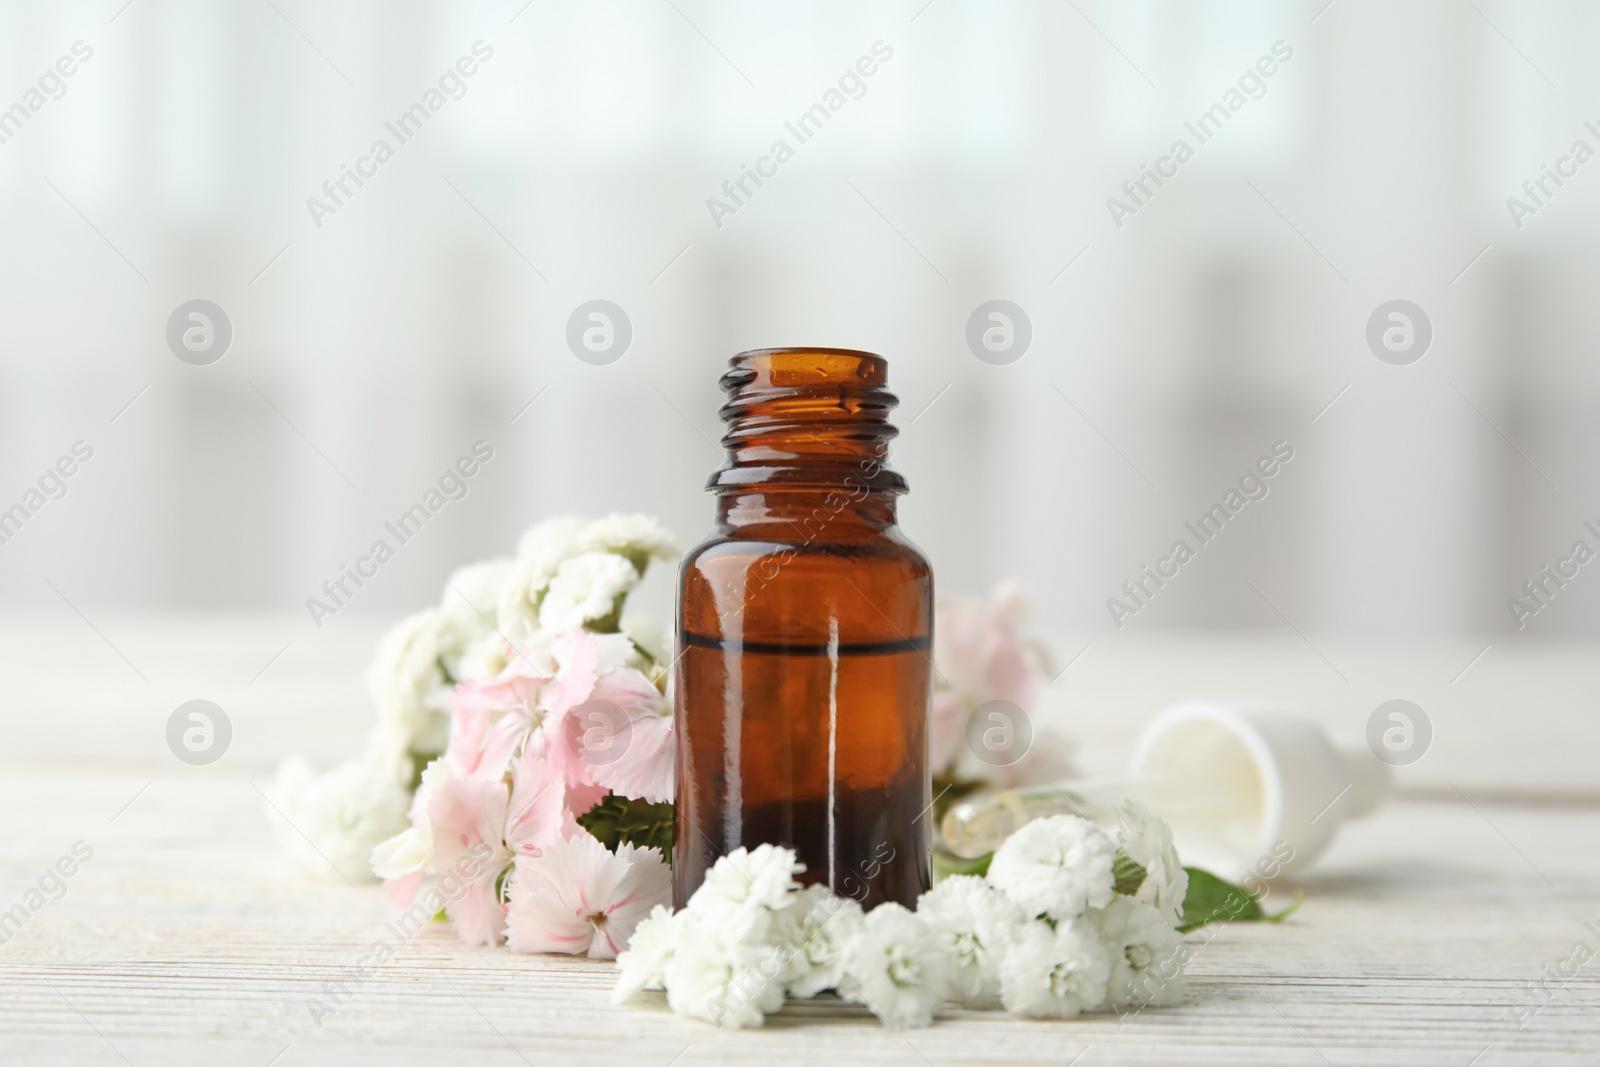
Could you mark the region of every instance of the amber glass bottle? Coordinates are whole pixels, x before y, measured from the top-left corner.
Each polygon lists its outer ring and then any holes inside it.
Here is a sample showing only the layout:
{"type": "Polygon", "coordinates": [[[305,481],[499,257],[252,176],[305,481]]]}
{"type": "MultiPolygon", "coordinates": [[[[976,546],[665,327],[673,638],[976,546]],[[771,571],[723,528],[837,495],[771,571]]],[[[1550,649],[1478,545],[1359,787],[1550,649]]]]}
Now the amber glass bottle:
{"type": "Polygon", "coordinates": [[[897,432],[886,418],[898,400],[886,390],[886,361],[870,352],[786,347],[743,352],[724,375],[727,463],[707,485],[718,497],[714,535],[687,553],[680,572],[675,703],[678,755],[674,897],[681,908],[719,856],[737,847],[771,843],[793,847],[806,867],[802,882],[823,884],[868,906],[893,900],[910,907],[930,883],[930,784],[928,760],[933,604],[930,564],[896,528],[896,497],[907,489],[903,478],[886,467],[888,444],[897,432]]]}

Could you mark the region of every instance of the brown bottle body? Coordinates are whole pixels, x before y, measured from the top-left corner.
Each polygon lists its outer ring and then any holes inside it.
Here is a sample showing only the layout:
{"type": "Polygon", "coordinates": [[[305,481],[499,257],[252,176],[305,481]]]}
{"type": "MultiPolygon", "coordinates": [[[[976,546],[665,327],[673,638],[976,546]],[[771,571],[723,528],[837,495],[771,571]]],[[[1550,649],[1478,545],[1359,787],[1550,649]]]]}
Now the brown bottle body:
{"type": "Polygon", "coordinates": [[[931,790],[928,758],[933,606],[932,574],[926,558],[896,529],[894,501],[905,482],[883,465],[894,430],[884,418],[896,400],[884,390],[885,362],[867,353],[808,349],[768,350],[736,356],[727,377],[730,464],[711,480],[718,497],[717,530],[687,555],[680,570],[675,708],[678,752],[677,831],[674,852],[674,904],[683,906],[717,858],[737,847],[771,843],[793,847],[807,868],[800,881],[823,884],[870,907],[891,899],[910,907],[930,883],[931,790]]]}

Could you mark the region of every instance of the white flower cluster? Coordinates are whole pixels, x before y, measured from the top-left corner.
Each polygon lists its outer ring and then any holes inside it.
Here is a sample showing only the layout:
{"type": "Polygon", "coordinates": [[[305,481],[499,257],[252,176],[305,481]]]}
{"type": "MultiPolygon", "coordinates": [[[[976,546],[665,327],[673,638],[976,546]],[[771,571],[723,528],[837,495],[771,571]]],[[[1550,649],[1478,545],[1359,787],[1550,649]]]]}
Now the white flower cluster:
{"type": "Polygon", "coordinates": [[[598,632],[619,632],[631,641],[627,661],[658,682],[667,662],[661,627],[640,616],[621,617],[626,594],[636,586],[652,559],[672,560],[678,551],[674,539],[655,519],[644,515],[615,514],[596,521],[561,516],[531,527],[520,539],[516,557],[487,560],[460,568],[447,578],[439,604],[401,620],[382,638],[366,678],[378,720],[364,755],[320,776],[298,756],[284,763],[269,796],[285,819],[272,818],[282,844],[307,872],[337,880],[328,858],[349,879],[371,879],[366,858],[377,845],[406,829],[417,771],[446,749],[450,734],[452,693],[458,683],[491,680],[506,667],[513,650],[546,649],[560,632],[580,627],[598,632]]]}
{"type": "Polygon", "coordinates": [[[1132,801],[1124,808],[1119,842],[1112,842],[1096,825],[1075,816],[1054,816],[1025,825],[995,853],[987,875],[948,877],[919,899],[915,913],[891,902],[864,913],[856,901],[832,895],[823,885],[801,888],[793,877],[804,870],[789,849],[769,845],[737,850],[718,861],[685,908],[675,913],[660,905],[639,926],[618,961],[621,973],[614,997],[621,1004],[650,989],[662,989],[673,1012],[727,1027],[758,1026],[789,997],[805,999],[832,988],[845,1001],[864,1004],[890,1027],[926,1027],[947,1002],[970,1008],[1003,1008],[1016,1016],[1066,1018],[1086,1012],[1176,1005],[1185,995],[1183,942],[1176,929],[1188,880],[1173,848],[1168,827],[1132,801]]]}
{"type": "MultiPolygon", "coordinates": [[[[685,908],[675,913],[660,905],[637,927],[627,950],[617,958],[622,973],[614,997],[622,1003],[646,989],[666,989],[669,1007],[679,1014],[730,1027],[757,1026],[789,996],[808,998],[830,988],[859,988],[857,949],[869,924],[857,902],[831,895],[825,886],[800,887],[793,877],[804,869],[791,849],[765,844],[751,850],[739,848],[717,861],[685,908]]],[[[891,922],[886,906],[871,913],[879,929],[891,922]]]]}
{"type": "Polygon", "coordinates": [[[1178,931],[1188,879],[1173,846],[1170,829],[1135,801],[1122,807],[1119,839],[1114,844],[1098,826],[1077,816],[1053,816],[1024,825],[995,852],[986,876],[988,884],[1023,912],[1025,920],[1006,928],[999,970],[998,997],[1007,1011],[1021,1016],[1065,1018],[1087,1011],[1118,1011],[1176,1005],[1186,992],[1183,970],[1188,956],[1178,931]]]}

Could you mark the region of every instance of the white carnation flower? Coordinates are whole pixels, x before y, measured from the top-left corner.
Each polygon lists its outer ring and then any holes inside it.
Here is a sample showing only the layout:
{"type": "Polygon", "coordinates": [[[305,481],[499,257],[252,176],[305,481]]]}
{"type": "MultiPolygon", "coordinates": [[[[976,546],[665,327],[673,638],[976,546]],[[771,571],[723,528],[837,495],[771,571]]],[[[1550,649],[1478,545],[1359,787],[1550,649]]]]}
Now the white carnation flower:
{"type": "Polygon", "coordinates": [[[631,590],[640,580],[639,571],[624,557],[615,553],[600,551],[576,555],[562,562],[541,601],[538,618],[540,626],[550,631],[564,631],[576,628],[588,622],[605,618],[615,611],[617,598],[631,590]]]}
{"type": "Polygon", "coordinates": [[[489,621],[470,608],[438,607],[413,614],[392,627],[383,637],[367,674],[368,686],[379,713],[380,723],[397,728],[410,739],[406,750],[432,755],[443,751],[448,741],[450,721],[449,703],[454,683],[466,679],[454,675],[479,643],[494,634],[489,621]]]}
{"type": "Polygon", "coordinates": [[[410,801],[409,808],[412,825],[394,836],[380,842],[373,848],[370,857],[372,873],[382,880],[402,877],[425,868],[432,861],[434,850],[432,824],[427,814],[433,793],[453,777],[453,770],[444,759],[435,759],[423,770],[418,788],[410,801]]]}
{"type": "Polygon", "coordinates": [[[797,900],[789,891],[798,887],[792,875],[804,871],[804,866],[796,862],[794,850],[763,843],[752,850],[741,846],[716,861],[688,903],[688,910],[714,915],[757,909],[783,910],[797,900]]]}
{"type": "Polygon", "coordinates": [[[846,999],[866,1004],[885,1024],[898,1028],[926,1027],[947,996],[948,962],[928,925],[916,915],[895,902],[881,904],[866,915],[862,931],[856,939],[840,992],[846,999]]]}
{"type": "Polygon", "coordinates": [[[451,685],[440,662],[440,653],[449,624],[446,613],[437,607],[408,616],[390,629],[381,640],[367,675],[368,686],[382,722],[396,726],[409,740],[408,746],[420,752],[441,752],[447,743],[450,722],[448,704],[451,685]]]}
{"type": "Polygon", "coordinates": [[[640,662],[632,637],[625,633],[595,634],[598,656],[596,671],[601,677],[629,667],[637,666],[640,662]]]}
{"type": "Polygon", "coordinates": [[[669,646],[670,635],[664,625],[656,618],[644,612],[630,611],[621,619],[621,630],[631,641],[634,645],[659,662],[667,662],[671,657],[669,646]]]}
{"type": "MultiPolygon", "coordinates": [[[[400,768],[403,760],[406,767],[413,767],[411,752],[417,739],[411,726],[394,718],[380,715],[376,720],[367,740],[363,758],[388,761],[400,768]]],[[[397,777],[410,778],[412,770],[397,771],[397,777]]],[[[425,759],[431,754],[423,753],[425,759]]]]}
{"type": "Polygon", "coordinates": [[[951,997],[972,1008],[994,1007],[998,1002],[1001,966],[1004,956],[1027,918],[1017,904],[976,875],[958,875],[945,878],[917,901],[917,914],[930,926],[938,945],[950,960],[949,984],[951,997]]]}
{"type": "Polygon", "coordinates": [[[500,592],[511,572],[515,560],[509,557],[500,557],[465,565],[455,570],[448,578],[442,592],[440,606],[449,613],[458,626],[477,632],[488,629],[495,618],[500,592]]]}
{"type": "Polygon", "coordinates": [[[1114,895],[1113,861],[1114,849],[1103,833],[1089,821],[1078,816],[1062,815],[1041,818],[1025,825],[1006,840],[994,854],[987,875],[989,881],[1024,909],[1029,916],[1047,915],[1054,920],[1069,920],[1082,914],[1086,907],[1104,907],[1114,895]]]}
{"type": "Polygon", "coordinates": [[[1086,919],[1059,923],[1053,928],[1046,921],[1033,921],[1019,930],[1015,944],[1008,950],[1002,967],[1001,998],[1006,1011],[1016,1015],[1040,1018],[1070,1018],[1099,1008],[1105,1000],[1110,969],[1110,957],[1096,930],[1086,919]]]}
{"type": "Polygon", "coordinates": [[[813,885],[796,893],[794,904],[776,914],[775,934],[785,949],[789,962],[784,978],[788,994],[798,998],[809,998],[824,990],[837,987],[841,980],[854,943],[862,928],[864,915],[857,901],[832,895],[824,885],[813,885]]]}
{"type": "Polygon", "coordinates": [[[1187,993],[1183,970],[1187,955],[1182,939],[1162,911],[1127,896],[1119,896],[1105,909],[1089,913],[1110,957],[1110,972],[1107,997],[1108,1007],[1115,1009],[1134,1007],[1170,1007],[1181,1003],[1187,993]]]}
{"type": "Polygon", "coordinates": [[[616,957],[620,974],[613,992],[613,1002],[620,1004],[632,999],[645,989],[663,989],[667,966],[671,960],[682,931],[688,920],[688,912],[674,913],[670,907],[658,904],[635,928],[625,950],[616,957]]]}
{"type": "Polygon", "coordinates": [[[552,677],[558,668],[557,647],[563,645],[568,635],[540,629],[536,626],[531,630],[516,628],[506,631],[507,647],[505,653],[508,667],[514,664],[517,672],[532,676],[552,677]]]}
{"type": "Polygon", "coordinates": [[[699,913],[685,909],[675,934],[672,952],[661,973],[670,1008],[678,1014],[733,1028],[760,1026],[766,1015],[782,1008],[784,962],[780,947],[770,942],[772,914],[763,908],[736,910],[728,909],[699,913]]]}
{"type": "Polygon", "coordinates": [[[572,515],[552,517],[532,526],[519,537],[517,548],[517,559],[542,560],[556,563],[579,550],[574,547],[577,537],[587,526],[585,519],[572,515]]]}
{"type": "Polygon", "coordinates": [[[370,866],[373,875],[383,880],[403,877],[423,868],[431,861],[433,853],[433,840],[430,826],[417,827],[413,826],[375,845],[370,854],[370,866]]]}
{"type": "Polygon", "coordinates": [[[583,520],[572,516],[561,516],[538,524],[526,531],[519,540],[517,555],[502,583],[496,612],[501,629],[510,634],[514,630],[529,632],[537,628],[537,605],[562,562],[578,551],[575,546],[577,536],[585,527],[583,520]]]}
{"type": "Polygon", "coordinates": [[[347,762],[320,776],[304,758],[292,757],[281,766],[268,797],[276,810],[268,813],[281,844],[303,870],[327,880],[371,881],[370,858],[374,847],[405,829],[411,797],[393,760],[371,758],[347,762]]]}
{"type": "Polygon", "coordinates": [[[495,678],[502,672],[508,663],[512,652],[505,638],[495,631],[489,631],[467,645],[457,654],[444,658],[444,664],[451,678],[456,682],[484,681],[495,678]]]}
{"type": "Polygon", "coordinates": [[[505,666],[507,649],[505,639],[498,630],[497,611],[498,596],[514,563],[510,558],[498,558],[462,567],[452,574],[444,590],[441,606],[449,618],[449,631],[440,647],[440,661],[452,682],[478,681],[493,677],[505,666]]]}
{"type": "Polygon", "coordinates": [[[1188,880],[1174,845],[1170,827],[1137,801],[1129,800],[1119,810],[1119,847],[1132,860],[1145,868],[1146,878],[1135,894],[1136,899],[1155,908],[1166,918],[1168,927],[1181,923],[1188,880]]]}
{"type": "Polygon", "coordinates": [[[409,737],[406,750],[427,754],[442,752],[448,740],[450,694],[456,682],[491,677],[503,664],[502,644],[494,631],[495,601],[511,562],[503,559],[472,564],[455,571],[445,587],[440,607],[413,614],[391,628],[381,641],[368,674],[368,685],[383,723],[395,726],[409,737]]]}
{"type": "Polygon", "coordinates": [[[671,560],[679,553],[673,537],[648,515],[613,515],[589,524],[571,515],[547,520],[528,530],[519,541],[517,557],[502,581],[496,610],[500,627],[516,641],[516,633],[529,633],[540,627],[566,629],[586,621],[583,617],[559,627],[552,627],[552,617],[542,615],[541,608],[564,563],[581,555],[609,555],[631,562],[635,572],[627,588],[633,587],[651,559],[671,560]]]}
{"type": "Polygon", "coordinates": [[[606,551],[619,552],[634,558],[641,568],[652,558],[670,562],[680,553],[675,538],[656,519],[648,515],[614,513],[588,525],[575,538],[577,551],[606,551]]]}

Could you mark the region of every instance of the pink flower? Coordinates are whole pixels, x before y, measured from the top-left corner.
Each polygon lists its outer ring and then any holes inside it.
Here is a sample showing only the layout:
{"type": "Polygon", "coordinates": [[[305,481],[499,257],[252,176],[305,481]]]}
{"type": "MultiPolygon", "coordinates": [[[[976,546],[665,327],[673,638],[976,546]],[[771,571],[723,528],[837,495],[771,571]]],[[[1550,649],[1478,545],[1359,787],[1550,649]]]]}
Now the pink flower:
{"type": "Polygon", "coordinates": [[[932,699],[930,733],[930,759],[935,772],[943,771],[955,761],[960,748],[970,712],[954,691],[936,689],[932,699]]]}
{"type": "MultiPolygon", "coordinates": [[[[563,641],[561,669],[549,689],[548,714],[544,722],[543,735],[546,757],[563,775],[569,788],[580,789],[597,786],[581,740],[584,730],[591,725],[574,716],[573,711],[589,701],[599,679],[597,674],[599,645],[593,634],[578,630],[563,641]]],[[[616,725],[607,721],[603,726],[610,728],[616,725]]]]}
{"type": "Polygon", "coordinates": [[[538,705],[538,695],[550,678],[503,672],[499,677],[488,681],[462,683],[452,692],[451,705],[453,719],[449,744],[445,757],[458,775],[499,779],[510,759],[542,725],[545,713],[538,705]]]}
{"type": "MultiPolygon", "coordinates": [[[[440,809],[446,824],[441,832],[440,817],[430,810],[426,819],[436,837],[453,835],[468,843],[449,846],[458,850],[480,839],[493,842],[502,866],[512,859],[535,859],[544,846],[579,832],[576,819],[600,802],[612,790],[660,803],[672,797],[675,765],[671,716],[662,695],[641,672],[624,666],[615,643],[578,629],[517,658],[496,679],[458,685],[452,697],[453,721],[449,746],[440,766],[456,780],[486,782],[492,789],[457,787],[440,809]],[[488,810],[493,789],[503,794],[509,770],[513,795],[499,799],[499,811],[488,810]],[[497,817],[499,837],[488,829],[497,817]]],[[[493,895],[476,882],[448,909],[464,938],[493,944],[502,930],[488,904],[493,895]]],[[[418,879],[395,858],[393,891],[400,900],[416,892],[418,879]]],[[[426,855],[427,840],[398,842],[389,852],[426,855]]]]}
{"type": "Polygon", "coordinates": [[[992,603],[945,598],[939,603],[936,614],[934,650],[935,666],[955,690],[974,704],[1001,698],[1025,707],[1034,703],[1043,677],[1033,652],[1017,633],[1015,623],[1021,604],[1013,592],[1003,588],[992,603]]]}
{"type": "Polygon", "coordinates": [[[545,761],[533,753],[526,753],[513,764],[512,783],[503,841],[514,858],[533,858],[539,856],[543,848],[579,833],[580,829],[567,803],[566,788],[559,774],[545,761]]]}
{"type": "Polygon", "coordinates": [[[428,815],[432,827],[434,851],[431,867],[438,877],[438,887],[460,940],[469,944],[498,944],[504,931],[504,913],[496,891],[496,882],[512,856],[503,841],[509,795],[502,781],[479,778],[453,778],[439,787],[430,798],[428,815]]]}
{"type": "Polygon", "coordinates": [[[642,672],[624,666],[596,675],[600,642],[594,635],[579,631],[569,638],[556,681],[545,691],[554,695],[540,700],[550,710],[544,725],[545,758],[562,771],[569,789],[577,794],[593,787],[655,802],[670,800],[674,789],[675,761],[671,715],[663,696],[642,672]]]}
{"type": "MultiPolygon", "coordinates": [[[[658,803],[674,799],[676,758],[672,719],[664,698],[646,676],[635,670],[625,668],[600,678],[590,701],[605,701],[622,719],[623,736],[613,739],[614,751],[598,752],[586,758],[593,781],[619,794],[658,803]]],[[[578,716],[571,716],[565,736],[569,745],[582,743],[578,730],[582,723],[578,716]]]]}
{"type": "Polygon", "coordinates": [[[548,846],[538,858],[518,860],[510,897],[508,946],[514,951],[528,953],[554,952],[585,954],[594,959],[614,959],[652,908],[670,900],[670,873],[658,849],[640,849],[624,842],[614,855],[589,833],[581,831],[569,839],[548,846]]]}
{"type": "Polygon", "coordinates": [[[396,907],[403,910],[410,908],[422,883],[425,872],[421,867],[406,874],[384,880],[385,893],[390,902],[396,907]]]}
{"type": "Polygon", "coordinates": [[[991,603],[949,598],[940,599],[935,615],[934,660],[940,688],[934,695],[930,749],[935,770],[944,770],[958,757],[969,713],[990,700],[1005,700],[1031,713],[1045,682],[1034,651],[1020,638],[1014,623],[1022,605],[1013,590],[1002,588],[991,603]]]}
{"type": "Polygon", "coordinates": [[[536,753],[526,752],[512,763],[509,795],[505,782],[478,777],[454,778],[440,786],[430,800],[428,813],[434,842],[432,866],[448,914],[461,940],[470,944],[498,944],[505,929],[505,911],[496,888],[500,877],[513,860],[537,859],[545,849],[581,832],[570,809],[566,786],[560,775],[536,753]]]}
{"type": "MultiPolygon", "coordinates": [[[[457,774],[499,778],[512,758],[526,750],[544,751],[553,735],[559,734],[566,711],[588,699],[596,683],[600,648],[594,635],[580,630],[563,637],[555,647],[555,659],[561,665],[555,670],[548,655],[519,655],[495,679],[458,684],[451,697],[453,723],[446,757],[457,774]]],[[[593,780],[580,768],[565,768],[570,787],[593,786],[593,780]]]]}
{"type": "Polygon", "coordinates": [[[580,629],[570,633],[557,644],[555,653],[560,666],[551,684],[543,694],[541,704],[550,714],[558,717],[589,698],[597,682],[600,653],[599,642],[595,635],[580,629]]]}
{"type": "Polygon", "coordinates": [[[373,872],[384,879],[386,892],[391,902],[403,910],[411,907],[435,853],[429,809],[432,794],[454,775],[452,769],[443,759],[433,761],[423,770],[420,783],[412,798],[408,814],[409,827],[376,846],[371,857],[373,872]]]}

